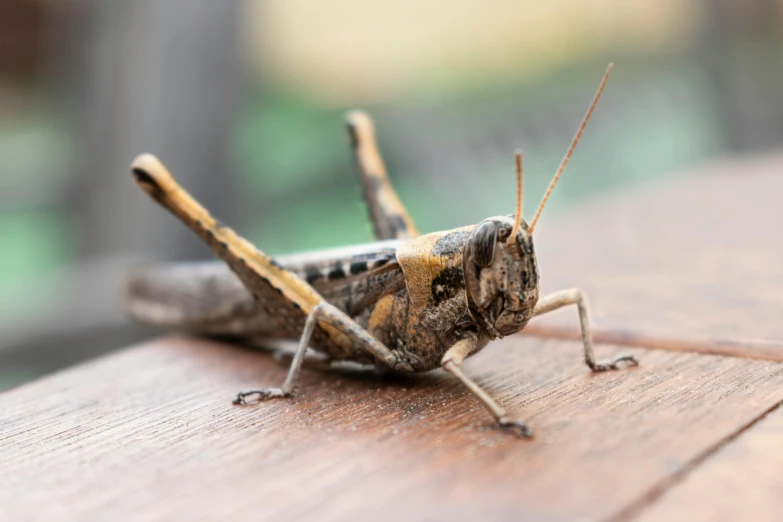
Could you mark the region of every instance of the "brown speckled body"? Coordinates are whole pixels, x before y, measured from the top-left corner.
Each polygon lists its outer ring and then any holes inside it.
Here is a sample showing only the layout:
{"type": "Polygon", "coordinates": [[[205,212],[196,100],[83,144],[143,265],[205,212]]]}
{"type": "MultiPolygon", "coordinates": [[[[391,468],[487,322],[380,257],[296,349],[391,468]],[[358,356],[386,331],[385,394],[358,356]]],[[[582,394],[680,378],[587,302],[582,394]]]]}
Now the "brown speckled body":
{"type": "MultiPolygon", "coordinates": [[[[281,257],[275,263],[307,282],[328,302],[344,312],[392,351],[414,371],[428,371],[439,367],[446,351],[466,335],[479,339],[477,352],[492,339],[503,336],[481,321],[482,314],[467,292],[465,269],[474,265],[465,258],[477,225],[407,239],[297,256],[281,257]]],[[[269,289],[255,300],[226,266],[219,263],[178,264],[144,270],[129,280],[127,305],[132,314],[144,322],[173,326],[195,333],[227,335],[258,340],[266,338],[299,339],[306,316],[281,293],[269,289]]],[[[311,347],[334,360],[347,360],[368,364],[378,363],[367,350],[326,325],[320,324],[314,330],[311,347]]],[[[494,282],[506,293],[529,286],[537,298],[538,273],[531,244],[529,255],[513,261],[531,269],[512,271],[502,267],[486,271],[485,278],[500,275],[503,280],[494,282]]],[[[495,217],[492,222],[510,228],[511,218],[495,217]]],[[[493,245],[501,252],[506,244],[493,239],[493,245]]],[[[536,300],[528,300],[527,306],[531,311],[536,300]]],[[[525,326],[518,323],[515,332],[525,326]]]]}
{"type": "MultiPolygon", "coordinates": [[[[397,259],[394,246],[402,246],[407,241],[400,241],[390,248],[382,248],[375,252],[335,259],[326,252],[322,261],[302,263],[294,257],[278,259],[280,265],[301,277],[309,279],[314,288],[329,302],[347,314],[417,371],[426,371],[438,367],[443,354],[467,330],[476,328],[468,310],[462,273],[462,253],[468,232],[461,230],[441,235],[435,243],[437,260],[446,259],[446,270],[429,285],[435,299],[424,307],[413,306],[403,270],[397,259]],[[392,260],[381,269],[337,279],[328,277],[334,266],[364,261],[392,252],[392,260]],[[317,278],[312,276],[322,265],[325,277],[317,278]],[[378,295],[370,295],[378,289],[384,290],[378,295]]],[[[290,306],[277,294],[269,294],[256,301],[227,267],[219,262],[203,263],[180,263],[147,268],[129,278],[127,306],[135,317],[145,322],[178,327],[192,333],[226,335],[258,340],[266,338],[299,339],[306,315],[301,314],[298,321],[282,321],[275,311],[290,306]]],[[[314,331],[311,347],[333,359],[372,364],[377,363],[364,348],[331,336],[319,326],[314,331]]]]}
{"type": "Polygon", "coordinates": [[[360,325],[405,360],[417,371],[427,371],[438,367],[445,352],[463,336],[466,331],[477,329],[469,311],[462,270],[462,253],[469,234],[468,229],[432,234],[400,243],[396,257],[406,284],[404,288],[383,296],[375,303],[354,317],[360,325]],[[420,259],[417,266],[404,255],[419,246],[429,244],[433,247],[426,258],[420,259]],[[425,286],[413,286],[408,278],[415,275],[409,274],[422,266],[430,280],[418,281],[425,286]],[[422,293],[427,298],[422,300],[422,293]]]}
{"type": "MultiPolygon", "coordinates": [[[[360,310],[351,309],[351,302],[362,296],[365,286],[376,287],[383,285],[371,276],[343,286],[313,283],[314,287],[330,302],[346,312],[373,336],[407,362],[414,371],[429,371],[440,366],[445,353],[460,340],[470,336],[477,340],[475,354],[491,340],[515,333],[523,329],[533,314],[539,293],[539,274],[531,239],[524,221],[515,241],[507,241],[514,223],[512,217],[498,217],[486,219],[481,224],[425,235],[399,242],[395,250],[395,257],[398,268],[386,273],[386,278],[401,278],[404,284],[395,291],[383,294],[369,306],[360,310]],[[477,264],[481,248],[487,248],[491,253],[488,261],[477,264]],[[481,236],[488,228],[491,232],[488,238],[481,236]]],[[[324,343],[314,347],[334,358],[366,360],[365,351],[358,347],[358,351],[346,353],[323,337],[324,343]]]]}

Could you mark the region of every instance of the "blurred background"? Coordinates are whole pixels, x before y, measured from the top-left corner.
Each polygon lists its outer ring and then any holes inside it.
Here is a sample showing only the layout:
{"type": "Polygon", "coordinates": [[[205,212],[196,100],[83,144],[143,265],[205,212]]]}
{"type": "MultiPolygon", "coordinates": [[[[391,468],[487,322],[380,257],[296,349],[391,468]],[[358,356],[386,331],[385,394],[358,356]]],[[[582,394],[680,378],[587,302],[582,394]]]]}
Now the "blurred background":
{"type": "Polygon", "coordinates": [[[157,153],[198,200],[272,255],[372,240],[343,126],[343,113],[354,106],[370,110],[376,121],[380,145],[394,184],[422,231],[452,228],[514,209],[513,149],[525,149],[528,213],[544,192],[610,60],[616,66],[601,103],[548,210],[548,214],[600,193],[660,182],[689,166],[735,155],[761,153],[783,146],[783,0],[550,0],[546,2],[403,0],[393,2],[274,0],[242,1],[182,0],[2,0],[0,8],[0,390],[155,334],[125,320],[119,295],[123,271],[137,261],[211,258],[207,249],[170,216],[150,202],[132,183],[127,167],[137,153],[157,153]]]}

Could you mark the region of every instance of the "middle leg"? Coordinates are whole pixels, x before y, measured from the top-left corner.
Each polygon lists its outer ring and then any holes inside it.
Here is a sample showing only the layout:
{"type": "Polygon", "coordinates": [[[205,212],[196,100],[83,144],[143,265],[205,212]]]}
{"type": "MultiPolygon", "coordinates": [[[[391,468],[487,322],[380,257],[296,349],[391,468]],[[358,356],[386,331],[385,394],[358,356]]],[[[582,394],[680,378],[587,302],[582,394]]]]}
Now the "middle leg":
{"type": "Polygon", "coordinates": [[[246,404],[246,397],[253,395],[258,395],[259,400],[288,397],[292,395],[297,377],[301,369],[302,363],[314,329],[317,321],[316,312],[320,305],[318,305],[308,316],[288,373],[282,387],[278,388],[265,388],[243,392],[239,392],[233,402],[235,404],[246,404]]]}
{"type": "Polygon", "coordinates": [[[293,394],[295,383],[301,368],[304,357],[315,327],[319,322],[334,328],[372,354],[376,359],[392,369],[399,371],[414,371],[408,363],[400,360],[397,356],[382,343],[371,335],[346,314],[334,306],[323,301],[312,310],[308,316],[287,376],[281,388],[265,388],[238,393],[233,404],[246,404],[246,397],[257,394],[259,400],[289,397],[293,394]]]}

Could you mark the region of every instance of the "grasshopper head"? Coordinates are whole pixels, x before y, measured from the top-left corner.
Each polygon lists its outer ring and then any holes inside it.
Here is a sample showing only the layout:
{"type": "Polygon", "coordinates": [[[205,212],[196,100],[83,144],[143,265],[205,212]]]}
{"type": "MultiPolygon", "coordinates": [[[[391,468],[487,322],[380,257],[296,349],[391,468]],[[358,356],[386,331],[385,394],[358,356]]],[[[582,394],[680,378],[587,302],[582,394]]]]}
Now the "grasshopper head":
{"type": "Polygon", "coordinates": [[[521,331],[532,316],[539,296],[539,274],[531,236],[527,223],[520,219],[516,236],[512,237],[516,222],[513,216],[498,216],[486,219],[477,225],[469,237],[463,259],[465,280],[473,311],[478,313],[486,330],[494,337],[502,337],[521,331]]]}
{"type": "Polygon", "coordinates": [[[522,218],[523,202],[523,180],[522,151],[516,151],[517,189],[517,208],[514,216],[488,218],[478,224],[469,237],[463,257],[464,273],[471,311],[479,315],[484,329],[493,337],[501,337],[521,331],[533,315],[539,295],[539,281],[538,268],[532,241],[532,235],[544,207],[567,164],[599,100],[613,66],[609,64],[599,87],[581,123],[529,226],[522,218]]]}

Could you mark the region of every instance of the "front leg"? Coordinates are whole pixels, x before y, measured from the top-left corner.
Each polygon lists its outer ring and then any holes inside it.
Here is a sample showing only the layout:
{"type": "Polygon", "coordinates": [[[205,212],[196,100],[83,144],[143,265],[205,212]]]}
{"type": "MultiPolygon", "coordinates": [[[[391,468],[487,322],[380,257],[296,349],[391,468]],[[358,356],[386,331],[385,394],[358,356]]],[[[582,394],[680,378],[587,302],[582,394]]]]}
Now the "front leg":
{"type": "Polygon", "coordinates": [[[543,297],[538,302],[535,308],[534,316],[541,315],[561,308],[568,305],[576,304],[578,308],[584,347],[584,359],[586,364],[595,372],[620,369],[619,363],[626,362],[628,366],[635,366],[639,363],[633,355],[621,355],[610,361],[597,362],[595,357],[590,323],[586,299],[579,289],[574,288],[553,293],[543,297]]]}
{"type": "Polygon", "coordinates": [[[487,408],[501,428],[509,430],[519,436],[531,438],[534,432],[523,422],[511,420],[507,416],[506,410],[502,407],[485,391],[474,381],[462,372],[461,365],[465,358],[476,349],[478,342],[476,338],[466,338],[459,341],[449,349],[442,359],[441,364],[444,369],[458,378],[481,402],[487,408]]]}

